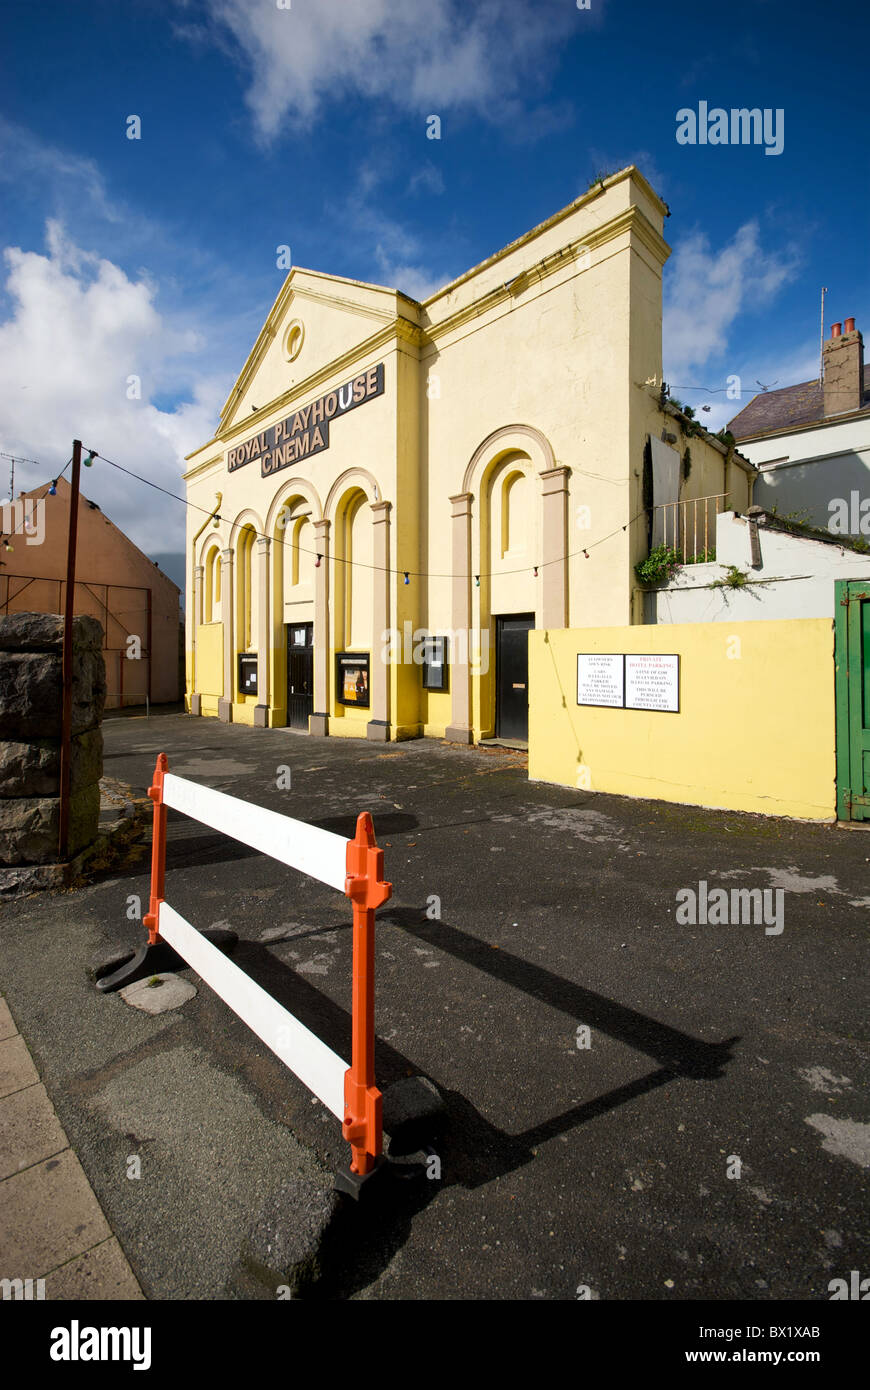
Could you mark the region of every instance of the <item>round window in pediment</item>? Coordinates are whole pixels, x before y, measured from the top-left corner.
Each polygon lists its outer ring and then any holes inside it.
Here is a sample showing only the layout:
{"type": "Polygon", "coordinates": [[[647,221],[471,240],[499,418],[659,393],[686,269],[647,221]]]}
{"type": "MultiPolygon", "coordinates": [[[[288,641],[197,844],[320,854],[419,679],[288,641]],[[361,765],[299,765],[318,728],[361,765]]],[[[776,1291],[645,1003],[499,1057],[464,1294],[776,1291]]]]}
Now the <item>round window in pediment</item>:
{"type": "Polygon", "coordinates": [[[293,361],[299,356],[304,342],[304,326],[300,320],[296,319],[289,324],[284,336],[284,354],[287,361],[293,361]]]}

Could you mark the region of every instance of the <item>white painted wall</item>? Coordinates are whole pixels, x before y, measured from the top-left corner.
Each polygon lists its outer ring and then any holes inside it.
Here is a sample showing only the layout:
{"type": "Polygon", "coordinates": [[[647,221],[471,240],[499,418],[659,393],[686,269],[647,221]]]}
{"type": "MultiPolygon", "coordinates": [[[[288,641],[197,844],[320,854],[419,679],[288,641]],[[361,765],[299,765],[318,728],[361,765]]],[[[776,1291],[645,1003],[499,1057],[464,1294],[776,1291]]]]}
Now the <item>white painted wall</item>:
{"type": "Polygon", "coordinates": [[[830,421],[823,425],[740,444],[740,452],[763,470],[755,484],[754,502],[768,510],[776,507],[780,515],[805,511],[811,524],[841,534],[870,536],[870,420],[869,416],[840,422],[830,421]],[[775,466],[764,470],[763,465],[775,461],[775,466]]]}
{"type": "Polygon", "coordinates": [[[645,595],[645,622],[686,623],[833,617],[835,606],[834,580],[849,579],[870,580],[870,555],[864,556],[839,546],[758,526],[762,565],[757,569],[752,568],[748,519],[729,511],[717,517],[716,562],[684,566],[668,587],[645,595]],[[712,582],[723,579],[730,564],[748,573],[750,584],[742,589],[711,589],[712,582]]]}

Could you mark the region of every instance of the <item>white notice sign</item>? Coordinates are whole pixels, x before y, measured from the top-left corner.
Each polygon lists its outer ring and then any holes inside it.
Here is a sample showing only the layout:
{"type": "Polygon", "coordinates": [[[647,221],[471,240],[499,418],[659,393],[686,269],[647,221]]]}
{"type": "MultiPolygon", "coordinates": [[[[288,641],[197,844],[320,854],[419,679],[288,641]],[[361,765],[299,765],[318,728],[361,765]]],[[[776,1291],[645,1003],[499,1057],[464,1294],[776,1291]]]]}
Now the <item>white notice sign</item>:
{"type": "Polygon", "coordinates": [[[622,708],[624,704],[624,657],[620,654],[577,654],[577,705],[605,706],[622,708]]]}
{"type": "Polygon", "coordinates": [[[625,706],[630,709],[655,710],[670,712],[679,712],[679,655],[641,654],[627,654],[625,658],[625,706]]]}

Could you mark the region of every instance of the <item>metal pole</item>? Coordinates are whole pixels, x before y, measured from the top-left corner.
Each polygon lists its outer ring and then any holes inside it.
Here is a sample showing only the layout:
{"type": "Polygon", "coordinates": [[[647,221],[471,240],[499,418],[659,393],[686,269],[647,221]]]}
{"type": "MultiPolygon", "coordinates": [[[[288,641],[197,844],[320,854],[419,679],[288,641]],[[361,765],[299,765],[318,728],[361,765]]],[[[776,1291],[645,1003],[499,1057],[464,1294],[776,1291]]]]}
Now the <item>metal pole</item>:
{"type": "Polygon", "coordinates": [[[146,706],[149,706],[152,696],[152,670],[153,666],[152,655],[152,591],[150,587],[146,589],[147,599],[147,659],[148,663],[146,701],[146,706]]]}
{"type": "Polygon", "coordinates": [[[68,848],[72,714],[72,648],[77,532],[82,444],[80,440],[74,440],[73,447],[64,621],[63,633],[61,746],[60,751],[60,785],[58,855],[61,860],[66,859],[68,848]]]}

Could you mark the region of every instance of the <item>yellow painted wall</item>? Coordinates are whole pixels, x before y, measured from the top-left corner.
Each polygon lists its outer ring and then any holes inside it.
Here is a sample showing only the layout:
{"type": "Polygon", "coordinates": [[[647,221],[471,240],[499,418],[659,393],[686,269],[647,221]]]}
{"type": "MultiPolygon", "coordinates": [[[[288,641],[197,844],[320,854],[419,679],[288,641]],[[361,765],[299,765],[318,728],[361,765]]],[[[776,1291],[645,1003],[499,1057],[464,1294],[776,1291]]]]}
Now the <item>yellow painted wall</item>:
{"type": "Polygon", "coordinates": [[[217,699],[221,696],[223,687],[223,627],[220,622],[198,625],[196,632],[196,689],[204,695],[217,699]]]}
{"type": "Polygon", "coordinates": [[[833,624],[829,618],[781,621],[558,630],[530,633],[529,778],[595,791],[813,820],[835,820],[835,738],[833,624]],[[680,654],[680,713],[577,706],[577,653],[622,653],[680,654]]]}

